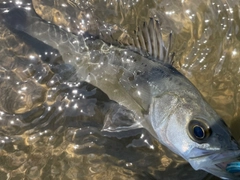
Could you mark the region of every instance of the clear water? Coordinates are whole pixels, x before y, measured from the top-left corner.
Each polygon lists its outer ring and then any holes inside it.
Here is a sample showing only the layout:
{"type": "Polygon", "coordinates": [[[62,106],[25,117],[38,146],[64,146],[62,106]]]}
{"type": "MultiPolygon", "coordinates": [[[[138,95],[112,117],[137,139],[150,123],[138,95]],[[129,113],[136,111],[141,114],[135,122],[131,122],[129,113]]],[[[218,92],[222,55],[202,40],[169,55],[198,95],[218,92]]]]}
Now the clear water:
{"type": "MultiPolygon", "coordinates": [[[[1,20],[0,25],[0,145],[0,179],[114,179],[161,179],[165,180],[188,179],[216,179],[202,171],[194,171],[187,163],[154,140],[144,129],[113,134],[105,133],[101,131],[104,119],[111,111],[122,107],[109,99],[105,93],[80,79],[74,66],[65,63],[57,50],[29,37],[10,31],[1,20]]],[[[82,31],[87,31],[91,34],[98,34],[99,29],[103,33],[112,32],[114,39],[123,40],[124,35],[132,34],[134,30],[150,17],[155,17],[162,22],[163,31],[166,36],[169,32],[173,30],[173,46],[172,51],[176,52],[174,66],[190,79],[202,93],[210,104],[216,109],[230,127],[236,139],[240,140],[239,127],[240,111],[240,56],[239,52],[240,40],[239,26],[240,20],[240,1],[196,1],[176,1],[130,0],[116,1],[112,0],[68,1],[58,0],[52,1],[42,0],[9,2],[0,0],[0,10],[2,11],[9,7],[18,6],[25,9],[32,5],[39,16],[76,34],[82,31]]]]}

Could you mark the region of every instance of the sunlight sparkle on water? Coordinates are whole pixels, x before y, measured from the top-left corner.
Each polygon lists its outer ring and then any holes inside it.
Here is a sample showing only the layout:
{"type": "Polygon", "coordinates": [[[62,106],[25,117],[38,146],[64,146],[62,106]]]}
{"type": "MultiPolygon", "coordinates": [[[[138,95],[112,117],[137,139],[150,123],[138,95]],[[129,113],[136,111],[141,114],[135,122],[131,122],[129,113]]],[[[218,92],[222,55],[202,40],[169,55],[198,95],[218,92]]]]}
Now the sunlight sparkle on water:
{"type": "Polygon", "coordinates": [[[25,86],[20,89],[24,91],[28,88],[26,86],[25,86]]]}
{"type": "Polygon", "coordinates": [[[60,105],[58,108],[59,111],[62,111],[62,107],[60,105]]]}
{"type": "Polygon", "coordinates": [[[35,136],[32,136],[28,139],[32,140],[36,138],[35,136]]]}
{"type": "Polygon", "coordinates": [[[235,48],[232,52],[232,56],[236,56],[238,53],[235,48]]]}
{"type": "Polygon", "coordinates": [[[148,139],[145,139],[144,142],[148,145],[150,149],[154,149],[154,146],[149,144],[150,143],[146,140],[148,139]]]}
{"type": "Polygon", "coordinates": [[[50,141],[54,139],[53,135],[52,137],[51,135],[49,138],[50,141]]]}
{"type": "Polygon", "coordinates": [[[16,4],[21,5],[22,5],[22,1],[15,1],[16,4]]]}
{"type": "Polygon", "coordinates": [[[139,91],[137,91],[138,95],[141,96],[141,92],[139,91]]]}
{"type": "Polygon", "coordinates": [[[190,14],[190,10],[189,9],[185,11],[187,14],[190,14]]]}
{"type": "Polygon", "coordinates": [[[76,109],[78,108],[78,105],[76,104],[74,104],[73,108],[76,109]]]}
{"type": "Polygon", "coordinates": [[[166,15],[170,15],[175,14],[175,11],[166,11],[165,13],[166,15]]]}
{"type": "Polygon", "coordinates": [[[78,149],[79,147],[79,145],[74,145],[74,149],[78,149]]]}
{"type": "Polygon", "coordinates": [[[76,89],[72,91],[73,94],[77,94],[78,92],[76,89]]]}
{"type": "Polygon", "coordinates": [[[31,8],[32,7],[26,7],[23,9],[29,10],[30,12],[31,8]]]}
{"type": "Polygon", "coordinates": [[[4,13],[8,13],[10,11],[7,9],[2,12],[4,13]]]}
{"type": "Polygon", "coordinates": [[[127,168],[128,167],[134,165],[131,163],[126,163],[127,168]]]}

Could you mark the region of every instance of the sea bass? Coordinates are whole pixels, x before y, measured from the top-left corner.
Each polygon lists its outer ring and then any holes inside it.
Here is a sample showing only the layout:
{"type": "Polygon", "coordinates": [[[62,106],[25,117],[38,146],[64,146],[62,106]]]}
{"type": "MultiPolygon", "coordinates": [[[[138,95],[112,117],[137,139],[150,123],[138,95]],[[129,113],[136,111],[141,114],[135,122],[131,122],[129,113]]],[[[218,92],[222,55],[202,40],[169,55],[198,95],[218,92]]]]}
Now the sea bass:
{"type": "Polygon", "coordinates": [[[230,173],[231,169],[227,171],[227,165],[239,161],[240,151],[239,146],[232,136],[227,126],[218,114],[210,106],[191,82],[172,66],[172,58],[169,54],[171,38],[170,34],[167,49],[163,41],[159,23],[152,19],[136,31],[136,36],[132,37],[126,44],[119,47],[106,44],[102,39],[85,39],[83,35],[75,35],[60,28],[39,18],[31,11],[15,8],[10,10],[5,10],[2,16],[6,24],[13,32],[24,33],[41,41],[58,50],[66,62],[75,65],[77,72],[81,78],[95,85],[107,93],[109,97],[131,110],[133,114],[125,114],[125,112],[114,112],[106,118],[103,130],[108,131],[123,131],[141,127],[145,128],[161,143],[190,163],[195,170],[201,169],[213,174],[223,179],[239,179],[236,173],[230,173]],[[123,117],[134,119],[135,124],[127,124],[123,117]]]}

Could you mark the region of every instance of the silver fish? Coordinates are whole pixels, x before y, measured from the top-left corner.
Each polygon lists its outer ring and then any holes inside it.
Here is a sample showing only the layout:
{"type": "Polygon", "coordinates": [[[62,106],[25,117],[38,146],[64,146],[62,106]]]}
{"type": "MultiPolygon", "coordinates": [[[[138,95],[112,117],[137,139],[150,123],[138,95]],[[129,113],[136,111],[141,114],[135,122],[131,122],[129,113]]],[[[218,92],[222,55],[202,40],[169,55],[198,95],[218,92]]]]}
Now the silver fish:
{"type": "Polygon", "coordinates": [[[227,126],[221,118],[205,100],[193,84],[172,66],[172,58],[169,54],[171,38],[170,34],[167,49],[163,42],[159,23],[152,19],[136,31],[136,36],[127,41],[123,48],[108,45],[100,39],[92,40],[85,40],[82,35],[75,35],[60,28],[52,24],[45,22],[30,12],[14,9],[2,15],[9,28],[25,33],[59,50],[66,63],[72,63],[77,67],[77,71],[81,78],[97,86],[108,94],[110,98],[125,106],[134,113],[128,116],[135,120],[136,124],[126,125],[124,120],[115,115],[110,115],[105,120],[103,130],[108,131],[122,131],[137,128],[144,127],[161,143],[190,163],[195,170],[202,169],[223,179],[239,179],[240,177],[226,171],[227,165],[232,162],[239,161],[240,151],[239,146],[232,136],[227,126]]]}

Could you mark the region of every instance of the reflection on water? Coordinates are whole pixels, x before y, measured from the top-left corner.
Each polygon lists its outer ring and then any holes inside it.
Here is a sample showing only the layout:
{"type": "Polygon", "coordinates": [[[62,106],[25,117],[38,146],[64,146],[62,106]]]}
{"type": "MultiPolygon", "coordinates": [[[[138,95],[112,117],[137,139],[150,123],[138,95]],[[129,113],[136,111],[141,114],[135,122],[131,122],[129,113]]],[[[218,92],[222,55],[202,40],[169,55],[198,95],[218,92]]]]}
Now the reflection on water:
{"type": "MultiPolygon", "coordinates": [[[[114,179],[202,179],[206,176],[205,172],[193,170],[188,164],[155,141],[146,131],[142,129],[114,134],[101,132],[103,124],[107,116],[121,117],[123,114],[130,117],[130,112],[115,102],[110,100],[106,94],[94,86],[83,81],[74,63],[69,62],[65,59],[72,56],[68,54],[61,57],[55,44],[51,47],[28,36],[9,30],[4,23],[0,22],[0,126],[0,179],[114,179]]],[[[127,34],[131,34],[136,27],[151,15],[161,20],[163,29],[167,35],[170,30],[174,31],[173,50],[176,54],[174,65],[194,83],[212,105],[232,128],[235,136],[240,138],[237,127],[239,127],[240,83],[239,41],[240,37],[239,30],[240,19],[239,4],[233,1],[168,1],[114,1],[110,0],[102,1],[93,0],[89,1],[46,1],[42,0],[7,2],[0,0],[0,11],[6,11],[8,7],[19,6],[23,8],[31,8],[32,2],[37,14],[42,18],[79,35],[85,31],[96,36],[109,32],[113,33],[113,37],[120,40],[127,34]]]]}

